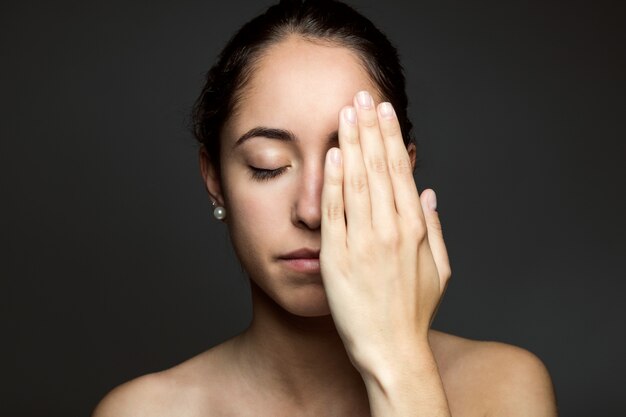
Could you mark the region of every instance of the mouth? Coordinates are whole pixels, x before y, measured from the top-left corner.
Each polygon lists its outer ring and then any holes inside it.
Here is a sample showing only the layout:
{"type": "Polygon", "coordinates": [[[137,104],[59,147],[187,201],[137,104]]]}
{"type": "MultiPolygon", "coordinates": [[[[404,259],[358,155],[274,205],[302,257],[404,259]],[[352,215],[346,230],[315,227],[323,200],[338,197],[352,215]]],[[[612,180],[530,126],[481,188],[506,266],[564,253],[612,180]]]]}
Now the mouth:
{"type": "Polygon", "coordinates": [[[319,250],[306,248],[302,248],[295,251],[279,256],[278,259],[280,263],[293,270],[301,273],[316,274],[320,274],[319,250]]]}

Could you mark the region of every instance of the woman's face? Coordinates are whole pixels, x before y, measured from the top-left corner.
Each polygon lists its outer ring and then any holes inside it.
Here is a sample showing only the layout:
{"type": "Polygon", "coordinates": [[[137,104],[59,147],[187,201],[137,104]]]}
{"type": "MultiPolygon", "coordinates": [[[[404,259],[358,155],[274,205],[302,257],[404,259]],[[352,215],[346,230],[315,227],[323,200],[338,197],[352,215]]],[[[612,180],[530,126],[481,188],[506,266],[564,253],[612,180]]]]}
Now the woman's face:
{"type": "Polygon", "coordinates": [[[236,111],[224,127],[221,148],[222,180],[221,189],[208,181],[209,190],[227,208],[227,222],[235,250],[251,279],[271,298],[289,312],[302,316],[324,316],[330,313],[321,279],[318,260],[288,261],[282,258],[294,251],[305,249],[320,251],[321,196],[325,155],[330,146],[338,146],[337,135],[339,112],[342,107],[352,104],[354,95],[361,90],[367,90],[376,95],[376,89],[354,53],[343,47],[319,45],[294,36],[269,48],[256,67],[236,111]]]}

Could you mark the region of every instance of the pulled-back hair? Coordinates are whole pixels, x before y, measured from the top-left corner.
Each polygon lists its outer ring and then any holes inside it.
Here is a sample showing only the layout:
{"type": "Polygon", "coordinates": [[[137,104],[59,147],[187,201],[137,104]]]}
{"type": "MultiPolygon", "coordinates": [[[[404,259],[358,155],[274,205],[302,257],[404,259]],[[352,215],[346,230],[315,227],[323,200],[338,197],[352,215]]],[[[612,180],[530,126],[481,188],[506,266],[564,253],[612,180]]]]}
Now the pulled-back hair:
{"type": "Polygon", "coordinates": [[[207,75],[206,83],[193,108],[193,131],[196,138],[207,150],[210,160],[220,176],[220,138],[221,130],[231,114],[235,111],[243,89],[255,69],[255,65],[269,47],[294,34],[313,42],[321,42],[346,48],[356,53],[365,69],[378,89],[378,93],[385,100],[391,102],[397,115],[406,146],[412,141],[412,125],[407,114],[408,101],[405,89],[405,80],[396,49],[382,32],[375,27],[369,20],[347,5],[336,0],[282,0],[279,4],[269,7],[265,13],[249,21],[232,37],[207,75]]]}

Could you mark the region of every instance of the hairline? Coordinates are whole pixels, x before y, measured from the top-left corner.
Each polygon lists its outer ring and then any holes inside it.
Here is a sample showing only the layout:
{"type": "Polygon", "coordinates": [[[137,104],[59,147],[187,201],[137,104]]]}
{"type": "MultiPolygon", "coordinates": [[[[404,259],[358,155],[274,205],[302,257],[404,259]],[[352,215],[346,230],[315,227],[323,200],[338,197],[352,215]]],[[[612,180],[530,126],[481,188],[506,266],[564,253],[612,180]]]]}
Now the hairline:
{"type": "Polygon", "coordinates": [[[270,39],[258,46],[250,55],[248,64],[242,71],[237,82],[236,89],[232,97],[228,114],[219,133],[219,140],[222,140],[223,132],[233,117],[237,116],[239,109],[239,104],[245,100],[246,91],[254,73],[258,70],[263,59],[271,50],[288,41],[293,38],[298,38],[316,45],[330,47],[343,48],[353,53],[359,64],[369,79],[372,85],[375,89],[375,93],[383,100],[388,100],[389,98],[385,96],[379,83],[375,78],[370,68],[367,64],[365,53],[357,48],[353,47],[339,37],[335,36],[324,37],[302,33],[295,27],[289,27],[281,29],[270,39]]]}

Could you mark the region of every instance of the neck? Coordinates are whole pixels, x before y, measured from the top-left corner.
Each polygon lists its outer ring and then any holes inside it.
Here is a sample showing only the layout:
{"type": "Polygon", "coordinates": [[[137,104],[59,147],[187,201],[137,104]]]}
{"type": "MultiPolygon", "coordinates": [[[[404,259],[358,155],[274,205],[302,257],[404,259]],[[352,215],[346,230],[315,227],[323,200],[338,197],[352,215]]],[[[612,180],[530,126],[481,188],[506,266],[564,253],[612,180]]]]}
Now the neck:
{"type": "Polygon", "coordinates": [[[367,396],[361,376],[351,363],[331,316],[311,317],[304,317],[293,315],[280,306],[252,282],[253,319],[248,329],[237,338],[236,352],[241,369],[242,375],[260,385],[280,392],[297,404],[326,403],[330,401],[336,404],[339,399],[349,399],[353,403],[367,403],[367,396]]]}

